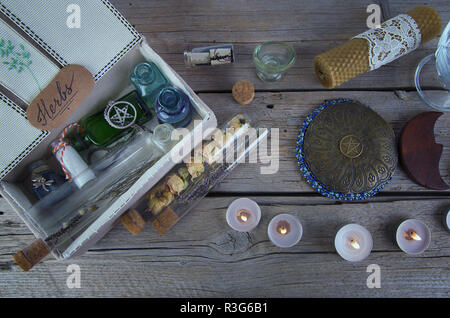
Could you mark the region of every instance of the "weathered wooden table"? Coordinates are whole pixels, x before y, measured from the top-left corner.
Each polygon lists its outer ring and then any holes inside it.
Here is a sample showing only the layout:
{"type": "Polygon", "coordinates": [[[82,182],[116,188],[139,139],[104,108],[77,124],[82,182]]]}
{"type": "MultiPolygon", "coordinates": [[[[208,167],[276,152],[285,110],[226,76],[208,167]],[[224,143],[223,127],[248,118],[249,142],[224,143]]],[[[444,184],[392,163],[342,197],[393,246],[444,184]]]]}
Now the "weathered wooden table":
{"type": "MultiPolygon", "coordinates": [[[[305,183],[297,170],[295,156],[295,143],[299,126],[309,112],[325,99],[344,97],[356,99],[370,106],[388,120],[398,135],[405,123],[418,113],[431,110],[420,99],[414,88],[413,77],[416,65],[425,56],[432,53],[437,43],[436,39],[414,52],[380,69],[357,78],[334,90],[325,90],[316,79],[313,70],[314,56],[339,44],[351,37],[366,30],[367,6],[373,2],[381,4],[384,20],[425,3],[421,1],[358,1],[338,0],[334,1],[198,0],[114,0],[113,3],[149,42],[152,47],[192,86],[215,112],[220,123],[238,112],[253,113],[265,127],[280,128],[280,169],[276,175],[260,175],[260,164],[241,165],[195,209],[164,237],[149,226],[140,236],[132,236],[119,224],[83,257],[59,263],[49,258],[28,273],[23,273],[13,262],[11,256],[35,238],[3,200],[0,204],[0,296],[118,296],[187,297],[191,296],[232,297],[360,297],[365,296],[406,297],[450,297],[450,235],[442,226],[441,215],[450,208],[450,192],[429,191],[410,181],[400,166],[392,182],[382,193],[367,202],[345,204],[321,197],[305,183]],[[280,40],[292,43],[298,55],[298,61],[282,81],[267,85],[256,78],[251,53],[257,44],[269,40],[280,40]],[[358,223],[368,228],[374,239],[374,248],[368,259],[359,263],[347,263],[336,254],[333,243],[337,229],[348,223],[358,223]],[[183,50],[215,43],[234,43],[237,62],[231,66],[187,69],[183,63],[183,50]],[[395,229],[406,218],[417,218],[429,225],[432,231],[431,247],[420,256],[410,257],[400,251],[395,242],[395,229]],[[238,197],[249,197],[261,204],[263,215],[258,229],[246,234],[237,233],[227,226],[225,216],[227,205],[238,197]],[[296,214],[304,225],[304,235],[300,243],[289,249],[276,248],[270,242],[266,233],[268,223],[273,216],[283,212],[296,214]],[[255,101],[249,106],[236,105],[231,96],[231,87],[237,80],[250,80],[257,89],[255,101]],[[81,269],[81,289],[69,289],[66,285],[68,264],[78,264],[81,269]],[[369,274],[366,270],[369,264],[378,264],[381,269],[381,288],[369,289],[366,284],[369,274]]],[[[441,174],[450,183],[450,114],[446,114],[438,120],[435,131],[437,141],[445,146],[441,164],[441,174]]],[[[439,11],[445,23],[450,19],[450,7],[447,0],[426,2],[439,11]]]]}

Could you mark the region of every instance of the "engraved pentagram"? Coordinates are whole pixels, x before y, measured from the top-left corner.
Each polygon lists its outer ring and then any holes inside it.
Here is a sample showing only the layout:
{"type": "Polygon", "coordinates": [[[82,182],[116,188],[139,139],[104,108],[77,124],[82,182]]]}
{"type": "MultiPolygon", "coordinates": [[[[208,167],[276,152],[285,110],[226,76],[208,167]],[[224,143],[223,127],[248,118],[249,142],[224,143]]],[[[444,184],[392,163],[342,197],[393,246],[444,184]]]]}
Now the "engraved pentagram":
{"type": "Polygon", "coordinates": [[[362,154],[363,150],[363,146],[359,139],[356,137],[352,135],[348,135],[341,139],[340,144],[340,151],[347,157],[353,159],[358,157],[362,154]]]}
{"type": "Polygon", "coordinates": [[[128,128],[134,124],[136,120],[137,116],[137,112],[135,106],[129,102],[123,101],[116,102],[110,102],[105,110],[104,116],[108,123],[113,127],[119,129],[124,129],[128,128]]]}

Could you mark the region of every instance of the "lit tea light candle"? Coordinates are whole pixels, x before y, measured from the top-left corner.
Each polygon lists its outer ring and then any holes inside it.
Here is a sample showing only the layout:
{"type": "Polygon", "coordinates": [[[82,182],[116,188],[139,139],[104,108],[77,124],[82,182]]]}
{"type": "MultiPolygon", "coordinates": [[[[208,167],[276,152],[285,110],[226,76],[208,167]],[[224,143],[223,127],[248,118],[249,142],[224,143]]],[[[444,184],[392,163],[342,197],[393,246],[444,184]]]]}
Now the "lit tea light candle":
{"type": "Polygon", "coordinates": [[[447,230],[450,231],[450,210],[445,214],[444,215],[444,225],[447,230]]]}
{"type": "Polygon", "coordinates": [[[396,237],[397,243],[401,250],[408,254],[412,254],[415,255],[420,254],[428,248],[431,241],[431,233],[428,227],[422,222],[418,220],[410,219],[401,223],[397,230],[396,237]]]}
{"type": "Polygon", "coordinates": [[[228,208],[226,215],[227,222],[231,228],[237,231],[242,232],[248,232],[252,230],[259,224],[261,217],[261,212],[260,208],[257,203],[249,199],[245,198],[241,198],[232,202],[228,208]]]}
{"type": "Polygon", "coordinates": [[[295,216],[288,214],[281,214],[274,217],[270,222],[268,228],[268,235],[273,244],[279,247],[284,248],[288,248],[293,246],[297,244],[300,240],[302,236],[303,232],[302,224],[295,216]]]}
{"type": "Polygon", "coordinates": [[[362,261],[370,255],[373,245],[373,240],[371,235],[369,231],[365,228],[360,225],[356,224],[348,224],[341,228],[336,235],[335,240],[335,246],[336,250],[341,257],[345,260],[353,262],[362,261]]]}

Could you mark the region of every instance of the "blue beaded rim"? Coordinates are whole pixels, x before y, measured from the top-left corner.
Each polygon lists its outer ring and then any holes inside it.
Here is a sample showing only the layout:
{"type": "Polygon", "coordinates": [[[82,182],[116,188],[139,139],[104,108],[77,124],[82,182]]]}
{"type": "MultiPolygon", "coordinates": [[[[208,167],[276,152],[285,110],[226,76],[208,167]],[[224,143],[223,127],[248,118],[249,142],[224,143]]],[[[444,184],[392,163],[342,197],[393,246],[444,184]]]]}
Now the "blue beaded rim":
{"type": "Polygon", "coordinates": [[[310,124],[314,118],[328,107],[341,103],[360,103],[357,101],[349,99],[339,98],[340,99],[327,100],[313,111],[306,119],[300,129],[296,144],[296,153],[297,163],[301,173],[305,179],[306,182],[316,191],[322,195],[331,199],[335,199],[343,201],[359,201],[368,199],[384,189],[385,185],[390,183],[391,178],[383,184],[367,192],[359,193],[346,193],[336,192],[331,189],[318,180],[316,177],[311,171],[304,156],[304,149],[303,147],[305,134],[310,124]]]}

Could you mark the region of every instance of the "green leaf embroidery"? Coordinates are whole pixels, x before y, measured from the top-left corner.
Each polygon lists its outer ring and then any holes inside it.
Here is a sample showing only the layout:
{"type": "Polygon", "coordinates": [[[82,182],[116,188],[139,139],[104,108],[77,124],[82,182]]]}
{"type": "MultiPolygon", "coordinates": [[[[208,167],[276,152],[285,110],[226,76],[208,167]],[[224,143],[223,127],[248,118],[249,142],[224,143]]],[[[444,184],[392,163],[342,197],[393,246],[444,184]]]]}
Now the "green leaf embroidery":
{"type": "Polygon", "coordinates": [[[9,71],[16,70],[20,74],[26,69],[32,77],[38,88],[41,91],[40,85],[35,75],[29,66],[32,64],[31,53],[27,51],[23,44],[19,44],[18,49],[17,49],[10,39],[6,41],[4,39],[0,39],[0,57],[3,59],[10,59],[7,61],[4,60],[2,64],[7,66],[9,71]]]}

